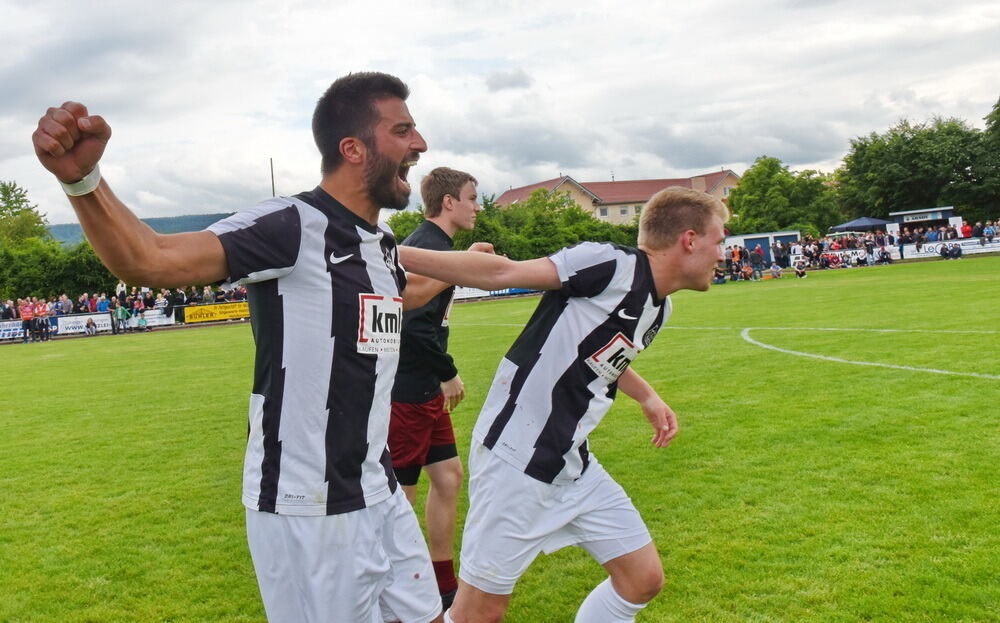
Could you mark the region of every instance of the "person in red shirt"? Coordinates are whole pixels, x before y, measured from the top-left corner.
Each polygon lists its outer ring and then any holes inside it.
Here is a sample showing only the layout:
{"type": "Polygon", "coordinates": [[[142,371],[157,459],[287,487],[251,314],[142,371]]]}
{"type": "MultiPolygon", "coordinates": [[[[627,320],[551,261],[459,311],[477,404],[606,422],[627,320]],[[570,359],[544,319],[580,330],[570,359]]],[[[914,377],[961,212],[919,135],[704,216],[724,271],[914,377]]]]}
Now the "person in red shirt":
{"type": "Polygon", "coordinates": [[[42,299],[35,304],[34,333],[38,341],[48,341],[50,325],[48,304],[45,299],[42,299]]]}
{"type": "Polygon", "coordinates": [[[22,322],[22,343],[26,343],[30,340],[33,341],[32,336],[32,326],[35,315],[35,308],[30,299],[25,299],[19,307],[19,312],[22,322]]]}
{"type": "Polygon", "coordinates": [[[963,221],[960,229],[962,238],[970,238],[972,235],[972,228],[967,221],[963,221]]]}

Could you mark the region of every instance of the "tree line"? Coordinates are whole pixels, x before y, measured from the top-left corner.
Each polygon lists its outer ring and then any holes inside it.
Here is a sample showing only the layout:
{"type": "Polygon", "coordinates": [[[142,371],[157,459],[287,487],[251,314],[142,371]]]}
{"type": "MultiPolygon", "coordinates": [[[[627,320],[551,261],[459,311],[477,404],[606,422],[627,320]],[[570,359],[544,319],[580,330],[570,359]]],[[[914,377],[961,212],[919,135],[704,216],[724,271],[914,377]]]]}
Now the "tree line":
{"type": "MultiPolygon", "coordinates": [[[[813,170],[793,171],[776,157],[760,156],[731,192],[728,201],[734,216],[728,226],[733,235],[794,229],[817,238],[840,222],[863,216],[887,219],[889,212],[925,209],[949,205],[970,222],[996,220],[1000,215],[1000,99],[985,118],[985,129],[980,130],[959,119],[935,117],[919,124],[904,119],[888,129],[853,139],[841,167],[831,174],[813,170]]],[[[0,181],[0,299],[30,296],[49,297],[63,293],[110,291],[118,280],[103,266],[87,242],[66,246],[51,238],[44,217],[14,181],[0,181]]],[[[503,209],[490,197],[485,197],[474,230],[455,234],[455,248],[464,249],[477,240],[491,241],[498,252],[517,260],[545,256],[564,246],[586,240],[636,245],[637,223],[614,225],[598,220],[575,203],[566,192],[539,190],[525,200],[503,209]]],[[[419,212],[407,211],[394,214],[388,221],[399,241],[411,233],[423,218],[419,212]]]]}
{"type": "Polygon", "coordinates": [[[86,241],[70,246],[62,245],[49,234],[44,217],[30,201],[25,190],[12,181],[0,181],[0,299],[7,300],[33,296],[50,298],[63,293],[75,296],[82,292],[112,292],[117,280],[102,264],[86,241]]]}
{"type": "MultiPolygon", "coordinates": [[[[537,189],[526,199],[504,208],[495,203],[494,197],[488,196],[484,198],[473,230],[457,232],[454,238],[455,249],[465,250],[475,241],[490,241],[497,252],[516,260],[530,259],[548,255],[563,247],[583,241],[606,241],[635,247],[638,231],[638,223],[616,225],[601,221],[582,209],[570,196],[568,192],[537,189]]],[[[423,219],[421,212],[406,211],[395,214],[387,220],[396,238],[401,241],[413,231],[423,219]]]]}
{"type": "Polygon", "coordinates": [[[735,215],[728,227],[734,234],[796,229],[814,236],[826,233],[831,225],[865,216],[887,219],[890,212],[927,209],[954,205],[956,213],[970,222],[996,220],[1000,215],[1000,103],[999,99],[985,119],[985,129],[980,130],[959,119],[935,117],[925,122],[913,123],[904,119],[883,132],[854,138],[841,167],[831,174],[810,170],[793,172],[777,158],[765,156],[759,157],[730,194],[729,205],[735,215]]]}

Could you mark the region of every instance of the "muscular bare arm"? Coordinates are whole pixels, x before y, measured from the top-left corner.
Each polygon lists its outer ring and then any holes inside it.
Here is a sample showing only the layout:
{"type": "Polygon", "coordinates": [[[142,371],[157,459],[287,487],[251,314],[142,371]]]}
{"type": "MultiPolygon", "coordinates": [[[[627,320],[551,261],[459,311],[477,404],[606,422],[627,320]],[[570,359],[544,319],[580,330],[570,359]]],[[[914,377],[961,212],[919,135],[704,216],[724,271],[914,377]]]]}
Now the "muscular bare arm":
{"type": "MultiPolygon", "coordinates": [[[[70,199],[85,234],[101,260],[113,273],[127,282],[166,287],[216,282],[227,276],[226,258],[221,243],[213,233],[207,231],[168,235],[159,234],[143,223],[117,198],[103,179],[93,192],[70,199]]],[[[63,183],[73,183],[83,178],[97,166],[111,135],[110,127],[101,116],[91,116],[84,105],[74,102],[67,102],[58,108],[50,108],[40,120],[32,136],[35,152],[41,163],[63,183]]]]}

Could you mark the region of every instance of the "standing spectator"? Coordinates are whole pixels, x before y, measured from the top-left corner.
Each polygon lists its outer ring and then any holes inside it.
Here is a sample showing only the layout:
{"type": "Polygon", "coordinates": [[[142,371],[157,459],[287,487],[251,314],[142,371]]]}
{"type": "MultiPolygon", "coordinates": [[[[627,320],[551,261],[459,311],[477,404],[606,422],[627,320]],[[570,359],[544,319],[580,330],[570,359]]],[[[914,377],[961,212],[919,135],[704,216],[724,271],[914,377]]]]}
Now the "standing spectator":
{"type": "Polygon", "coordinates": [[[115,295],[119,302],[123,301],[127,295],[127,285],[122,281],[120,279],[116,286],[116,290],[115,295]]]}
{"type": "Polygon", "coordinates": [[[183,288],[176,288],[171,296],[172,305],[171,306],[171,315],[174,319],[174,322],[183,323],[184,319],[184,308],[187,302],[187,299],[183,288]]]}
{"type": "Polygon", "coordinates": [[[129,309],[123,302],[119,301],[117,306],[114,311],[114,317],[117,322],[118,333],[122,333],[130,331],[130,327],[129,325],[131,314],[129,309]]]}
{"type": "Polygon", "coordinates": [[[120,306],[117,296],[112,296],[109,305],[111,331],[113,335],[117,335],[119,331],[119,324],[117,316],[117,311],[120,306]]]}
{"type": "Polygon", "coordinates": [[[203,289],[201,300],[202,304],[207,305],[216,302],[215,294],[211,285],[206,285],[203,289]]]}
{"type": "Polygon", "coordinates": [[[752,279],[756,281],[760,280],[763,276],[764,262],[763,251],[758,244],[756,248],[753,252],[749,253],[749,261],[751,269],[751,273],[752,279]]]}
{"type": "Polygon", "coordinates": [[[19,315],[22,321],[22,343],[34,342],[33,334],[33,328],[35,311],[35,307],[30,298],[23,301],[19,308],[19,315]]]}
{"type": "Polygon", "coordinates": [[[983,229],[983,235],[986,240],[986,242],[991,244],[993,240],[996,235],[996,228],[993,222],[988,221],[983,229]]]}
{"type": "Polygon", "coordinates": [[[50,322],[49,318],[50,312],[47,301],[43,298],[35,304],[35,320],[34,325],[36,334],[38,340],[44,342],[49,340],[50,334],[50,322]]]}

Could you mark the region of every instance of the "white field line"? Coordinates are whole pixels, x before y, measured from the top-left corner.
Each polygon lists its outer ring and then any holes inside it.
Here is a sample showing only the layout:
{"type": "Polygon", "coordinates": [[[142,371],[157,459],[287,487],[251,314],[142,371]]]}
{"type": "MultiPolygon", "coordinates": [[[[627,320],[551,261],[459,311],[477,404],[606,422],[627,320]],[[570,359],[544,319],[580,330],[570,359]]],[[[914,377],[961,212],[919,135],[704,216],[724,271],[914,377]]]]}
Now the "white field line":
{"type": "MultiPolygon", "coordinates": [[[[744,328],[741,332],[741,337],[746,341],[757,346],[783,353],[841,363],[923,372],[957,376],[966,376],[980,378],[1000,380],[1000,376],[977,373],[956,372],[945,370],[888,364],[862,361],[856,361],[797,351],[781,348],[761,342],[750,337],[751,328],[744,328]]],[[[996,333],[994,330],[984,333],[996,333]]]]}
{"type": "MultiPolygon", "coordinates": [[[[840,363],[950,375],[1000,380],[1000,376],[977,373],[958,372],[945,370],[861,361],[856,361],[786,349],[767,344],[754,339],[749,334],[751,330],[800,331],[833,331],[856,332],[897,333],[969,334],[981,334],[992,335],[1000,333],[995,330],[944,330],[922,329],[872,329],[850,328],[788,327],[747,327],[741,329],[737,327],[680,327],[667,325],[664,329],[685,330],[740,330],[742,338],[749,343],[767,349],[782,353],[840,363]]],[[[469,326],[522,327],[524,323],[451,323],[451,326],[469,326]]]]}

